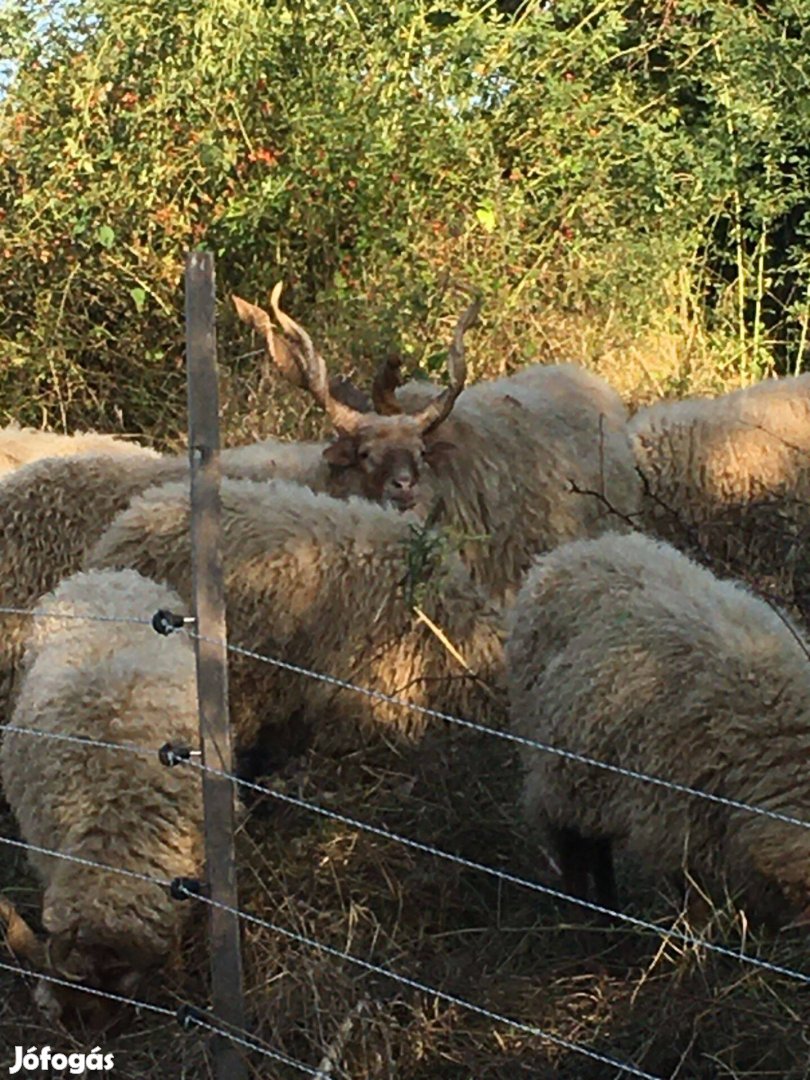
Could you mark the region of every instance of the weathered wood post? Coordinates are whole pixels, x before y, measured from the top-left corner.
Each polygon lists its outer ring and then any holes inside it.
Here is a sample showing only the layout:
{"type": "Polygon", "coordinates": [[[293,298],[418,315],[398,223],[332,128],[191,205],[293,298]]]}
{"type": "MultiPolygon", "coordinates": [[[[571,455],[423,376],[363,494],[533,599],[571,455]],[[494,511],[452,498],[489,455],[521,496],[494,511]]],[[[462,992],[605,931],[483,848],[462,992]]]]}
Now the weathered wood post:
{"type": "MultiPolygon", "coordinates": [[[[185,276],[185,308],[188,393],[188,441],[191,466],[191,534],[194,605],[197,632],[195,637],[202,764],[232,773],[232,757],[228,708],[226,631],[221,539],[219,439],[219,414],[215,324],[215,279],[213,254],[194,251],[187,256],[185,276]]],[[[238,908],[235,867],[233,790],[231,781],[203,771],[206,879],[212,902],[238,908]]],[[[213,1015],[226,1026],[245,1031],[239,917],[211,905],[209,932],[213,1015]]],[[[225,1038],[217,1037],[213,1043],[216,1080],[246,1080],[246,1067],[238,1048],[225,1038]]]]}

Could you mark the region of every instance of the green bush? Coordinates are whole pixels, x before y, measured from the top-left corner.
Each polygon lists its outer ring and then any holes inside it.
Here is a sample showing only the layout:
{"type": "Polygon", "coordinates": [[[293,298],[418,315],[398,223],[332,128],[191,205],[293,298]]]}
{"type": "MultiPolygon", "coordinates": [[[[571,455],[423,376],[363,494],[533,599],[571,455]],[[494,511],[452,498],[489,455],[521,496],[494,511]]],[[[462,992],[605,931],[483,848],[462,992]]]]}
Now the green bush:
{"type": "MultiPolygon", "coordinates": [[[[509,4],[400,0],[390,5],[354,0],[331,6],[308,0],[259,4],[238,0],[80,0],[59,4],[46,19],[38,2],[8,0],[0,10],[0,49],[18,60],[0,107],[0,245],[5,273],[0,312],[0,416],[55,426],[85,425],[150,433],[160,443],[178,440],[184,428],[182,265],[185,251],[199,245],[217,254],[220,297],[234,290],[262,303],[275,279],[284,278],[286,307],[314,331],[330,359],[367,377],[380,350],[396,347],[424,369],[440,368],[447,334],[469,284],[485,292],[485,323],[473,344],[473,374],[492,374],[547,352],[547,328],[558,317],[586,318],[601,332],[620,324],[628,333],[667,328],[694,348],[711,346],[719,377],[751,378],[768,369],[799,370],[808,353],[808,147],[810,140],[806,3],[630,4],[569,2],[509,4]]],[[[220,333],[229,424],[242,430],[299,429],[300,398],[273,393],[266,401],[248,339],[223,303],[220,333]]]]}

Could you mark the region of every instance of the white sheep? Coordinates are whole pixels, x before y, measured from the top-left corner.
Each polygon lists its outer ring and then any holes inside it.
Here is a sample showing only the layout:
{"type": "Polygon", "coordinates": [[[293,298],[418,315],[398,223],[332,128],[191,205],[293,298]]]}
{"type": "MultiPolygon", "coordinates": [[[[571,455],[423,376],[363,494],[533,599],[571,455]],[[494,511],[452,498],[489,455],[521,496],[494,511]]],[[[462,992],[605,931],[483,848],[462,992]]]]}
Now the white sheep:
{"type": "MultiPolygon", "coordinates": [[[[765,380],[755,385],[715,398],[664,401],[638,411],[629,423],[634,452],[646,486],[643,509],[646,528],[682,548],[703,550],[718,570],[729,569],[736,573],[757,572],[785,582],[788,590],[808,572],[801,564],[802,550],[810,535],[810,374],[795,377],[765,380]]],[[[797,582],[797,599],[801,604],[807,586],[797,582]]]]}
{"type": "MultiPolygon", "coordinates": [[[[482,683],[497,685],[502,679],[502,637],[500,613],[489,606],[457,558],[441,549],[441,538],[423,531],[410,516],[356,498],[343,501],[280,481],[264,483],[225,480],[222,485],[223,546],[229,639],[234,644],[424,705],[459,711],[462,716],[483,716],[492,708],[491,694],[482,683]]],[[[320,746],[342,745],[361,721],[410,738],[419,735],[429,721],[422,715],[237,654],[228,660],[232,718],[240,746],[251,747],[264,730],[269,750],[276,739],[282,755],[304,744],[311,727],[320,746]]],[[[177,483],[146,492],[119,515],[88,557],[88,566],[107,568],[132,567],[171,586],[188,602],[191,592],[188,492],[177,483]]]]}
{"type": "Polygon", "coordinates": [[[626,429],[627,411],[617,394],[597,375],[573,364],[545,367],[536,365],[512,376],[465,387],[463,336],[478,314],[475,304],[459,320],[449,352],[450,385],[439,393],[425,384],[411,383],[399,389],[398,362],[386,362],[377,375],[373,396],[376,412],[353,407],[334,397],[324,362],[305,330],[279,309],[279,285],[272,296],[273,313],[281,329],[276,331],[267,312],[236,299],[239,315],[265,336],[268,351],[285,376],[307,388],[331,418],[338,436],[323,452],[329,468],[327,491],[338,497],[356,494],[406,509],[414,507],[458,535],[461,554],[475,580],[500,601],[515,591],[533,555],[566,540],[627,528],[627,518],[639,512],[641,487],[626,429]]]}
{"type": "MultiPolygon", "coordinates": [[[[185,610],[177,594],[131,571],[77,573],[40,601],[40,609],[64,618],[39,618],[32,630],[12,722],[15,727],[154,749],[145,755],[47,739],[6,729],[0,751],[0,769],[4,790],[26,843],[162,880],[195,876],[201,871],[201,774],[188,768],[168,768],[160,763],[157,751],[166,741],[193,747],[199,743],[193,646],[187,635],[160,636],[147,624],[90,621],[66,616],[103,616],[113,619],[149,619],[158,609],[185,610]]],[[[48,944],[38,942],[5,902],[1,910],[10,924],[10,941],[34,964],[67,979],[130,996],[142,974],[165,961],[177,939],[185,909],[162,887],[143,880],[32,852],[29,857],[44,886],[42,921],[48,944]]],[[[58,1010],[72,1001],[58,989],[44,1003],[58,1010]]],[[[73,1004],[88,1004],[88,995],[75,994],[73,1004]]]]}
{"type": "MultiPolygon", "coordinates": [[[[507,660],[513,731],[560,749],[810,822],[810,789],[804,764],[810,747],[810,662],[805,641],[786,619],[738,583],[720,580],[666,544],[637,534],[570,543],[537,559],[512,610],[507,660]]],[[[613,909],[616,901],[611,856],[613,843],[634,854],[657,874],[676,874],[686,867],[717,897],[722,886],[746,896],[758,912],[768,890],[803,910],[810,901],[810,830],[631,778],[536,749],[524,748],[526,814],[556,849],[567,891],[586,898],[589,874],[594,880],[596,901],[613,909]]]]}
{"type": "Polygon", "coordinates": [[[111,435],[91,432],[68,435],[20,427],[14,423],[0,429],[0,475],[7,473],[28,462],[44,458],[68,456],[85,453],[99,453],[132,455],[138,453],[145,457],[158,457],[156,451],[143,447],[132,441],[120,439],[111,435]]]}
{"type": "MultiPolygon", "coordinates": [[[[79,569],[86,554],[118,512],[127,506],[133,496],[156,484],[188,478],[188,457],[119,456],[106,453],[33,461],[0,480],[0,608],[26,609],[35,605],[39,597],[53,589],[61,579],[79,569]]],[[[276,475],[316,485],[326,471],[318,444],[296,444],[272,439],[226,450],[220,455],[223,474],[260,480],[276,475]]],[[[13,690],[15,673],[31,623],[27,616],[0,613],[0,724],[6,717],[13,690]]]]}

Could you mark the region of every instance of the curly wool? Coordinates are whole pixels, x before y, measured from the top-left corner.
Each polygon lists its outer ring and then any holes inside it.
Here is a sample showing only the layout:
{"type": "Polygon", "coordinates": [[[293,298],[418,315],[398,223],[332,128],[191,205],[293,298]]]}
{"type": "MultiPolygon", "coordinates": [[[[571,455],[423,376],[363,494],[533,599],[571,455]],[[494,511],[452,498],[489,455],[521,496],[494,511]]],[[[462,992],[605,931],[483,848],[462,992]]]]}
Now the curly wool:
{"type": "Polygon", "coordinates": [[[111,435],[91,432],[67,435],[21,427],[12,424],[0,429],[0,476],[12,471],[29,462],[45,458],[71,456],[84,453],[105,453],[113,455],[139,455],[145,458],[158,458],[157,452],[131,441],[120,439],[111,435]]]}
{"type": "Polygon", "coordinates": [[[723,565],[744,569],[757,562],[767,572],[778,573],[795,553],[810,523],[810,375],[770,380],[716,398],[663,402],[638,411],[628,424],[636,459],[645,481],[644,518],[647,529],[679,546],[698,546],[723,565]]]}
{"type": "MultiPolygon", "coordinates": [[[[641,486],[626,429],[627,412],[620,398],[604,380],[581,366],[566,364],[553,366],[533,365],[509,377],[476,383],[461,394],[451,415],[436,432],[456,448],[442,457],[428,480],[429,497],[436,502],[436,522],[466,537],[459,550],[474,580],[499,602],[512,599],[535,555],[568,540],[597,536],[607,531],[627,531],[626,517],[640,512],[641,486]]],[[[406,408],[415,408],[421,393],[413,384],[398,391],[406,408]]]]}
{"type": "MultiPolygon", "coordinates": [[[[418,549],[413,518],[362,500],[341,501],[280,481],[260,485],[247,481],[225,481],[222,486],[223,553],[230,643],[426,705],[475,716],[492,706],[487,693],[413,610],[406,594],[410,563],[418,549]]],[[[311,724],[321,746],[342,745],[360,723],[384,726],[408,738],[419,735],[427,722],[424,716],[233,653],[228,663],[232,719],[240,746],[251,747],[264,727],[276,732],[283,753],[297,746],[311,724]]],[[[88,565],[107,568],[130,566],[167,583],[187,600],[191,590],[188,494],[177,484],[146,492],[116,519],[88,557],[88,565]]],[[[487,604],[456,557],[433,558],[431,574],[419,603],[427,616],[444,632],[477,677],[497,683],[502,674],[502,635],[500,614],[487,604]]]]}
{"type": "MultiPolygon", "coordinates": [[[[810,663],[798,630],[740,585],[720,580],[667,545],[638,534],[568,544],[538,559],[521,590],[512,616],[507,651],[512,722],[518,734],[603,761],[809,821],[810,793],[804,762],[810,747],[810,663]]],[[[714,890],[722,883],[756,898],[759,884],[774,883],[790,898],[805,904],[810,897],[810,831],[537,751],[525,749],[525,805],[528,816],[546,834],[570,828],[585,838],[613,840],[661,873],[677,873],[685,864],[714,890]]]]}
{"type": "MultiPolygon", "coordinates": [[[[37,620],[29,641],[19,693],[12,719],[13,726],[149,748],[148,755],[89,747],[6,731],[0,751],[0,771],[5,793],[26,842],[164,880],[197,874],[201,864],[201,788],[199,772],[160,765],[156,750],[167,741],[196,746],[198,737],[195,666],[191,642],[182,634],[162,639],[149,625],[45,618],[37,620]]],[[[140,971],[164,960],[174,945],[184,911],[159,885],[31,852],[30,859],[44,885],[42,922],[53,944],[75,941],[63,967],[106,988],[125,971],[140,971]]],[[[119,573],[99,571],[74,575],[41,601],[41,608],[55,614],[147,619],[161,607],[183,612],[182,600],[170,590],[126,569],[119,573]]]]}
{"type": "MultiPolygon", "coordinates": [[[[0,480],[0,607],[23,609],[33,607],[41,596],[53,589],[61,579],[79,569],[86,554],[114,518],[138,494],[156,484],[187,479],[189,471],[188,458],[133,455],[126,457],[104,453],[35,461],[0,480]]],[[[221,466],[224,475],[262,480],[277,475],[312,485],[326,482],[320,444],[285,443],[272,439],[222,451],[221,466]]],[[[0,613],[0,724],[5,720],[13,694],[15,675],[30,626],[30,617],[0,613]]]]}

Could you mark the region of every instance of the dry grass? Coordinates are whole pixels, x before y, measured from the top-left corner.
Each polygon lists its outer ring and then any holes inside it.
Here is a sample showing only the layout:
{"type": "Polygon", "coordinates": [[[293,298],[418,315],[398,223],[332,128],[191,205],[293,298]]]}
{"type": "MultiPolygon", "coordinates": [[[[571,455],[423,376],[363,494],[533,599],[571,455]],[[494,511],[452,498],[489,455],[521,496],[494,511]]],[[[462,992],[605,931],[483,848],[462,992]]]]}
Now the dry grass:
{"type": "MultiPolygon", "coordinates": [[[[801,984],[763,974],[745,965],[627,930],[585,925],[572,911],[541,895],[263,798],[252,807],[238,835],[241,906],[269,921],[576,1043],[636,1064],[655,1076],[698,1080],[806,1077],[810,991],[801,984]]],[[[354,1018],[333,1075],[360,1080],[509,1080],[518,1078],[596,1080],[615,1075],[611,1068],[284,939],[270,931],[246,924],[243,937],[250,1029],[271,1046],[315,1067],[335,1042],[346,1016],[354,1018]]],[[[507,748],[486,737],[436,730],[414,751],[378,746],[337,761],[308,756],[272,781],[281,789],[476,859],[554,884],[550,871],[523,831],[514,804],[517,771],[507,748]]],[[[103,1034],[49,1028],[37,1014],[25,982],[6,977],[0,1025],[2,1059],[17,1045],[83,1049],[100,1043],[116,1056],[116,1078],[208,1077],[211,1068],[202,1037],[159,1017],[129,1015],[124,1026],[103,1034]]],[[[184,1000],[205,1002],[206,962],[203,920],[198,919],[185,938],[182,961],[141,996],[171,1007],[184,1000]]],[[[630,910],[669,923],[678,912],[673,900],[627,872],[621,886],[630,910]]],[[[806,950],[802,937],[760,938],[747,934],[746,951],[801,970],[806,950]]],[[[17,853],[3,866],[4,886],[29,916],[36,908],[36,893],[17,853]]],[[[713,911],[702,931],[708,938],[733,944],[740,940],[740,924],[731,907],[713,911]]],[[[297,1072],[253,1055],[251,1077],[293,1078],[297,1072]]]]}

